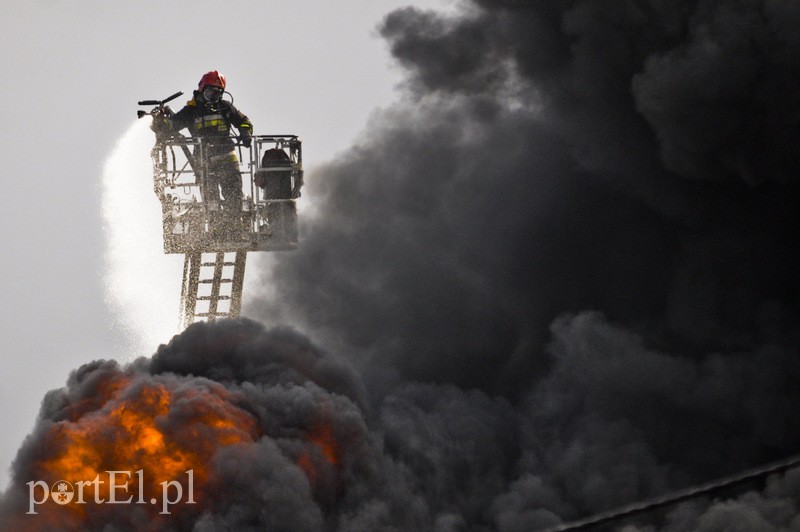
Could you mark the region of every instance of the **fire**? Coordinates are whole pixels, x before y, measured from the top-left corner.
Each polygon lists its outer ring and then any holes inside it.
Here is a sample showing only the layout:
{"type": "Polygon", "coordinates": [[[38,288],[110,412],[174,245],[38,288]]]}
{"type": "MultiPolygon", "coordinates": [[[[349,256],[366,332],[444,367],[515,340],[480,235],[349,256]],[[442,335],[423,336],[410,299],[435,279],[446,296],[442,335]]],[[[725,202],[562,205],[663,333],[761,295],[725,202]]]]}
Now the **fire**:
{"type": "Polygon", "coordinates": [[[316,445],[327,462],[332,465],[339,465],[339,446],[333,435],[333,431],[330,424],[323,424],[309,435],[309,441],[316,445]]]}
{"type": "MultiPolygon", "coordinates": [[[[261,434],[257,418],[236,404],[236,395],[216,382],[195,379],[189,384],[175,376],[136,378],[115,372],[97,386],[96,395],[79,400],[67,409],[67,419],[50,424],[41,448],[47,453],[34,463],[32,474],[50,485],[61,479],[80,486],[85,502],[123,498],[151,502],[151,498],[161,494],[164,483],[179,481],[186,484],[188,470],[192,472],[194,500],[201,502],[204,488],[209,479],[209,464],[215,452],[221,447],[257,441],[261,434]],[[127,472],[112,479],[109,472],[127,472]],[[116,488],[112,494],[109,486],[116,484],[116,488]]],[[[43,514],[51,514],[54,519],[63,518],[68,511],[75,519],[83,519],[89,510],[86,504],[72,504],[64,507],[42,505],[43,514]]],[[[145,504],[146,512],[157,514],[160,506],[145,504]]],[[[91,508],[92,513],[98,511],[99,505],[91,508]]]]}
{"type": "Polygon", "coordinates": [[[212,520],[240,502],[237,490],[248,488],[239,483],[250,476],[248,457],[258,456],[257,466],[286,469],[294,483],[302,471],[311,490],[305,492],[325,511],[332,511],[345,492],[344,478],[351,469],[356,447],[365,441],[361,423],[345,424],[327,393],[308,395],[309,388],[301,386],[260,389],[254,386],[230,386],[201,377],[171,373],[152,374],[133,367],[121,369],[113,364],[100,364],[79,370],[68,388],[49,397],[36,431],[26,447],[24,469],[18,469],[15,514],[0,515],[0,527],[4,530],[102,530],[107,526],[133,530],[184,529],[199,519],[212,520]],[[309,408],[296,409],[298,403],[309,408]]]}
{"type": "Polygon", "coordinates": [[[330,476],[330,472],[336,472],[340,465],[340,446],[334,436],[333,429],[329,422],[319,422],[309,433],[306,438],[308,444],[305,449],[297,458],[297,464],[304,472],[313,488],[317,491],[321,490],[322,477],[326,476],[335,478],[336,474],[330,476]]]}

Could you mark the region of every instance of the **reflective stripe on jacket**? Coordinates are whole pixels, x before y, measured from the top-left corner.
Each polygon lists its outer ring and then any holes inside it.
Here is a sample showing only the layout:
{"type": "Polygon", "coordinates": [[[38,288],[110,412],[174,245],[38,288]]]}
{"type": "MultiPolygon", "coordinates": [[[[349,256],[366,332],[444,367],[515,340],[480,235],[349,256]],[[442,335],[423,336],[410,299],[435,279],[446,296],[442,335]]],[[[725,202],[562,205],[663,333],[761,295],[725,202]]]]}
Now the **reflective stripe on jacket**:
{"type": "Polygon", "coordinates": [[[186,106],[168,119],[172,129],[177,132],[184,128],[188,128],[193,138],[199,138],[210,140],[208,152],[209,157],[227,154],[233,151],[234,143],[230,136],[230,126],[237,128],[240,134],[252,134],[252,125],[248,118],[232,105],[224,106],[200,103],[195,93],[195,98],[189,101],[186,106]]]}

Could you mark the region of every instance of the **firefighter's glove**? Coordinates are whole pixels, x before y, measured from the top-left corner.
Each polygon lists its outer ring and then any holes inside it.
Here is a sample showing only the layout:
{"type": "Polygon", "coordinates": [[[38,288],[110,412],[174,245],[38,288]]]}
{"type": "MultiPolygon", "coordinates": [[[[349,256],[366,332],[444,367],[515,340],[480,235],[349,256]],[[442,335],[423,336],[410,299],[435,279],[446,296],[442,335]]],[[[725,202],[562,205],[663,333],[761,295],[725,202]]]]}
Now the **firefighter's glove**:
{"type": "Polygon", "coordinates": [[[248,133],[242,133],[240,136],[240,140],[242,145],[246,148],[250,148],[252,143],[251,135],[248,133]]]}
{"type": "Polygon", "coordinates": [[[168,134],[169,128],[169,124],[166,118],[162,115],[154,115],[152,121],[150,128],[155,132],[157,136],[160,135],[168,134]]]}

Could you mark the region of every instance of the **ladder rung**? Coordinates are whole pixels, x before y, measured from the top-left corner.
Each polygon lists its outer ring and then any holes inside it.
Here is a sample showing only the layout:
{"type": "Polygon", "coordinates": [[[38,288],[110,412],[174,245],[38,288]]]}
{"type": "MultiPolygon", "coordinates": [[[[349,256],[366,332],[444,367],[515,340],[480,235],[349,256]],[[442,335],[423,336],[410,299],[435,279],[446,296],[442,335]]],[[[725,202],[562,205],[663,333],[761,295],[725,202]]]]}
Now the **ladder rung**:
{"type": "Polygon", "coordinates": [[[211,320],[238,317],[240,312],[242,286],[247,252],[235,251],[235,260],[233,260],[233,252],[204,252],[196,254],[186,254],[184,265],[184,275],[181,312],[183,324],[189,324],[201,319],[211,320]],[[200,290],[201,285],[208,285],[210,289],[200,290]],[[198,304],[204,311],[198,312],[198,304]],[[224,274],[227,278],[222,278],[224,274]]]}

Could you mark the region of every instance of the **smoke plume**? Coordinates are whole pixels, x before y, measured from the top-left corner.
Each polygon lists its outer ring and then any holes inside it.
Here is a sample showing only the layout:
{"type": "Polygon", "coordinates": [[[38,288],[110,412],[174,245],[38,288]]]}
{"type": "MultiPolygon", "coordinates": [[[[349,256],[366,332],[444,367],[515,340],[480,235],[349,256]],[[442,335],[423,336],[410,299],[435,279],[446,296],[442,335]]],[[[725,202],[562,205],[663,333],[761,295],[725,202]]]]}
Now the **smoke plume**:
{"type": "MultiPolygon", "coordinates": [[[[409,8],[390,13],[379,27],[396,60],[407,71],[403,102],[375,115],[361,141],[306,179],[319,213],[302,221],[300,249],[276,259],[262,296],[246,301],[245,313],[270,326],[245,319],[192,326],[149,358],[124,367],[102,361],[77,370],[66,387],[45,397],[41,418],[14,462],[14,481],[0,502],[0,524],[60,521],[90,529],[182,529],[524,531],[553,526],[795,454],[800,450],[798,285],[800,100],[800,4],[775,0],[544,1],[472,0],[450,16],[409,8]],[[83,516],[43,503],[37,516],[28,515],[28,481],[91,480],[95,471],[142,468],[158,487],[161,451],[181,458],[176,475],[194,466],[197,505],[176,504],[167,516],[151,505],[87,505],[83,516]],[[79,470],[67,467],[64,441],[77,441],[97,450],[131,441],[142,450],[120,466],[115,454],[87,454],[79,470]],[[140,412],[134,419],[151,424],[132,432],[116,412],[140,412]],[[147,439],[160,433],[162,447],[147,439]]],[[[785,530],[800,527],[800,470],[791,470],[713,499],[697,499],[627,521],[628,530],[785,530]]]]}
{"type": "MultiPolygon", "coordinates": [[[[430,409],[452,393],[481,394],[510,408],[508,415],[492,414],[508,432],[492,432],[505,448],[485,444],[491,465],[502,472],[482,503],[471,501],[472,514],[453,511],[464,527],[530,530],[533,522],[581,516],[797,453],[798,325],[799,164],[800,6],[780,1],[613,1],[526,2],[475,0],[452,17],[410,8],[390,13],[380,28],[395,58],[406,69],[405,102],[376,116],[363,140],[308,180],[322,212],[303,226],[303,248],[279,261],[270,280],[278,295],[251,304],[250,311],[273,322],[298,324],[315,340],[344,352],[361,368],[381,410],[395,406],[397,396],[385,392],[389,374],[417,391],[403,402],[430,414],[432,423],[387,439],[405,451],[402,435],[442,430],[436,416],[481,428],[481,408],[462,417],[430,409]]],[[[738,502],[702,519],[709,524],[746,510],[778,519],[762,505],[738,502]]],[[[439,489],[462,489],[461,479],[431,481],[439,489]]],[[[427,499],[462,501],[459,495],[447,492],[427,499]]],[[[466,479],[494,478],[467,468],[466,479]]],[[[788,492],[778,488],[759,493],[763,499],[788,492]]],[[[392,435],[390,420],[384,412],[381,428],[392,435]]]]}

